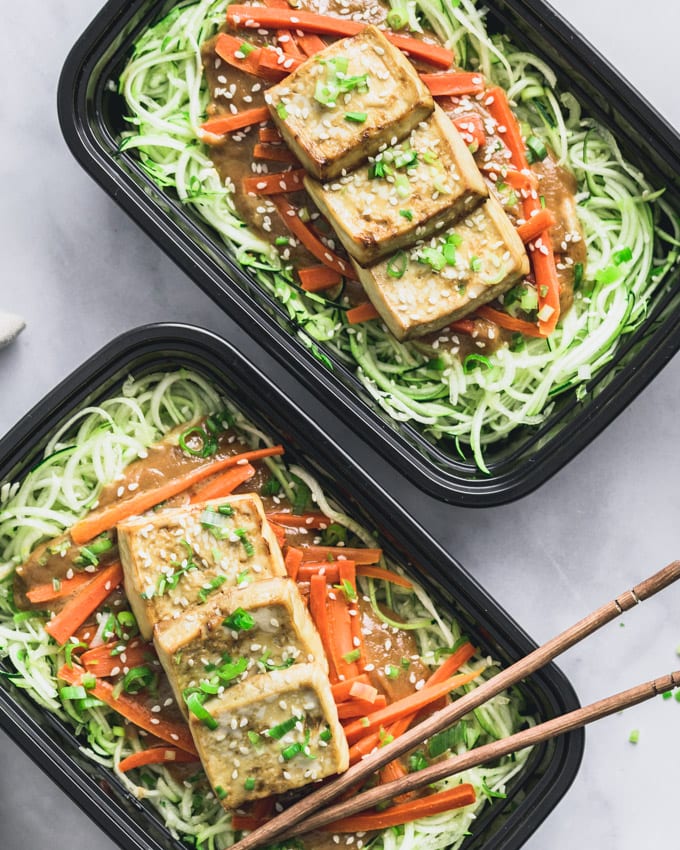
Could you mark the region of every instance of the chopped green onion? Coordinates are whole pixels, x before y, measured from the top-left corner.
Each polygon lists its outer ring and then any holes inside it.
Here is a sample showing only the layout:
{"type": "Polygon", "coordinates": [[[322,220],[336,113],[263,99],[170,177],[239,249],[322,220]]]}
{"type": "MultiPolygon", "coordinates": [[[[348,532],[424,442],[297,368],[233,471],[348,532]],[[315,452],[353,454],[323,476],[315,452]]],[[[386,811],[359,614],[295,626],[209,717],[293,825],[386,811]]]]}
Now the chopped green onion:
{"type": "Polygon", "coordinates": [[[285,736],[286,734],[294,729],[299,721],[298,717],[292,716],[281,723],[274,726],[264,732],[266,736],[274,739],[279,740],[285,736]]]}
{"type": "Polygon", "coordinates": [[[229,792],[221,786],[215,786],[215,793],[219,800],[222,800],[226,798],[229,792]]]}
{"type": "Polygon", "coordinates": [[[280,246],[288,245],[290,241],[289,237],[285,236],[279,236],[275,238],[275,245],[280,246]]]}
{"type": "Polygon", "coordinates": [[[254,791],[256,784],[254,777],[248,777],[244,783],[244,789],[247,791],[254,791]]]}
{"type": "Polygon", "coordinates": [[[482,784],[482,790],[486,797],[490,798],[494,798],[505,799],[508,795],[505,793],[493,791],[488,785],[485,777],[483,777],[482,784]]]}
{"type": "Polygon", "coordinates": [[[234,515],[234,509],[230,504],[225,504],[218,507],[218,512],[220,515],[230,517],[234,515]]]}
{"type": "Polygon", "coordinates": [[[408,220],[409,222],[413,220],[413,213],[411,210],[407,209],[403,209],[399,211],[399,215],[408,220]]]}
{"type": "Polygon", "coordinates": [[[423,159],[427,164],[431,165],[438,161],[439,159],[438,155],[434,152],[429,150],[424,151],[422,154],[423,159]]]}
{"type": "Polygon", "coordinates": [[[442,253],[447,265],[451,266],[455,266],[457,261],[457,248],[453,243],[447,242],[442,246],[442,253]]]}
{"type": "Polygon", "coordinates": [[[630,261],[633,257],[633,253],[630,247],[626,247],[614,253],[613,258],[614,262],[617,266],[630,261]]]}
{"type": "Polygon", "coordinates": [[[277,114],[281,120],[286,120],[288,117],[288,112],[285,105],[282,101],[277,104],[276,109],[277,114]]]}
{"type": "Polygon", "coordinates": [[[220,587],[228,578],[224,575],[219,575],[214,577],[208,582],[207,586],[201,588],[198,594],[199,603],[206,603],[208,595],[209,595],[220,587]]]}
{"type": "Polygon", "coordinates": [[[347,112],[345,115],[345,120],[355,123],[364,123],[368,117],[366,112],[347,112]]]}
{"type": "Polygon", "coordinates": [[[251,614],[241,607],[239,607],[228,616],[223,622],[224,626],[234,631],[246,631],[252,629],[255,625],[255,620],[251,614]]]}
{"type": "Polygon", "coordinates": [[[391,277],[397,279],[401,279],[405,274],[408,264],[408,255],[403,251],[399,251],[390,259],[386,266],[387,274],[391,277]]]}
{"type": "Polygon", "coordinates": [[[578,290],[580,287],[583,280],[584,272],[584,265],[581,263],[576,263],[574,266],[574,280],[573,284],[574,290],[578,290]]]}
{"type": "Polygon", "coordinates": [[[397,174],[394,179],[394,185],[398,196],[402,199],[408,198],[411,194],[411,185],[408,177],[404,174],[397,174]]]}
{"type": "Polygon", "coordinates": [[[370,164],[368,171],[368,175],[369,179],[385,178],[386,174],[386,168],[385,163],[381,160],[377,160],[370,164]]]}
{"type": "Polygon", "coordinates": [[[667,700],[671,699],[673,695],[671,691],[667,691],[662,694],[662,696],[663,700],[667,700]]]}
{"type": "Polygon", "coordinates": [[[348,664],[356,662],[360,660],[361,656],[360,649],[356,649],[343,655],[343,660],[348,664]]]}
{"type": "Polygon", "coordinates": [[[476,273],[480,271],[482,267],[482,261],[480,257],[476,256],[472,256],[470,260],[470,270],[476,273]]]}
{"type": "Polygon", "coordinates": [[[409,757],[409,772],[417,772],[429,766],[429,762],[428,760],[422,751],[417,751],[409,757]]]}
{"type": "Polygon", "coordinates": [[[242,42],[237,51],[245,57],[247,56],[256,49],[254,46],[246,42],[242,42]]]}
{"type": "Polygon", "coordinates": [[[68,686],[60,688],[59,692],[61,700],[74,700],[85,699],[87,696],[87,692],[83,686],[68,686]]]}
{"type": "Polygon", "coordinates": [[[155,678],[153,673],[148,666],[144,665],[131,668],[125,675],[123,679],[123,690],[127,693],[136,694],[151,685],[155,678]]]}
{"type": "Polygon", "coordinates": [[[531,135],[526,141],[526,145],[531,155],[532,156],[528,158],[532,161],[542,161],[547,157],[548,153],[546,146],[537,136],[531,135]]]}
{"type": "Polygon", "coordinates": [[[302,753],[303,747],[302,743],[296,742],[292,744],[285,747],[281,750],[281,755],[284,761],[289,761],[296,756],[302,753]]]}
{"type": "Polygon", "coordinates": [[[185,697],[186,705],[191,713],[210,730],[214,730],[219,726],[218,722],[205,708],[203,704],[203,697],[198,693],[194,692],[185,697]]]}
{"type": "Polygon", "coordinates": [[[334,588],[342,592],[345,596],[348,601],[356,601],[358,597],[355,589],[351,583],[348,579],[344,579],[340,585],[334,585],[334,588]]]}
{"type": "Polygon", "coordinates": [[[96,685],[96,676],[88,673],[81,677],[81,683],[83,687],[87,690],[93,689],[96,685]]]}
{"type": "Polygon", "coordinates": [[[254,555],[255,551],[254,547],[252,543],[248,538],[245,529],[239,528],[234,530],[234,532],[241,542],[248,557],[252,557],[254,555]]]}
{"type": "Polygon", "coordinates": [[[639,741],[639,730],[635,729],[636,730],[632,730],[629,736],[629,742],[633,744],[637,744],[639,741]]]}
{"type": "Polygon", "coordinates": [[[385,668],[385,672],[388,678],[393,679],[397,679],[400,673],[399,668],[393,665],[387,665],[385,668]]]}
{"type": "Polygon", "coordinates": [[[185,454],[195,457],[200,457],[205,458],[214,454],[217,450],[217,441],[211,436],[209,436],[203,428],[197,426],[193,426],[182,433],[179,438],[179,446],[185,454]],[[197,438],[200,442],[200,448],[194,449],[189,443],[190,439],[193,443],[197,438]]]}
{"type": "Polygon", "coordinates": [[[410,168],[417,164],[418,159],[418,155],[417,151],[411,150],[407,150],[397,154],[394,159],[393,163],[395,168],[410,168]]]}
{"type": "Polygon", "coordinates": [[[408,17],[402,10],[392,9],[387,13],[386,21],[388,26],[391,30],[396,31],[403,29],[408,25],[408,17]]]}
{"type": "Polygon", "coordinates": [[[251,730],[247,731],[247,736],[250,742],[253,746],[257,746],[262,744],[261,735],[251,730]]]}
{"type": "Polygon", "coordinates": [[[434,270],[438,272],[444,268],[446,264],[446,259],[442,251],[429,247],[422,250],[419,257],[419,262],[430,266],[434,270]]]}
{"type": "Polygon", "coordinates": [[[332,733],[329,727],[327,727],[319,733],[319,740],[327,743],[332,740],[332,733]]]}
{"type": "Polygon", "coordinates": [[[485,356],[478,354],[470,354],[465,358],[464,365],[464,372],[468,374],[481,365],[491,368],[491,361],[485,356]]]}
{"type": "Polygon", "coordinates": [[[239,677],[248,668],[248,658],[242,657],[233,662],[232,661],[228,661],[223,664],[215,671],[217,677],[221,683],[226,684],[239,677]]]}

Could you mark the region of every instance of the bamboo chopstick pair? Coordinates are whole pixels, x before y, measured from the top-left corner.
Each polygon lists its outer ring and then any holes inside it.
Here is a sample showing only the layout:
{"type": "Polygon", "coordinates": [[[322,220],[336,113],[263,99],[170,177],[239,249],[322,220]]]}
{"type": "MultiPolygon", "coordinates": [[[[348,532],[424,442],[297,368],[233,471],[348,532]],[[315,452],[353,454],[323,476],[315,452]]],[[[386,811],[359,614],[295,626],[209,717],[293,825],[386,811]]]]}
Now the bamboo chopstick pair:
{"type": "Polygon", "coordinates": [[[621,614],[666,588],[680,577],[680,561],[674,561],[656,574],[604,605],[481,685],[412,728],[391,743],[370,754],[333,781],[313,792],[235,844],[231,850],[253,850],[274,840],[299,835],[436,781],[570,731],[680,686],[680,670],[653,680],[490,744],[453,757],[335,804],[343,793],[430,737],[448,727],[495,695],[525,678],[621,614]]]}

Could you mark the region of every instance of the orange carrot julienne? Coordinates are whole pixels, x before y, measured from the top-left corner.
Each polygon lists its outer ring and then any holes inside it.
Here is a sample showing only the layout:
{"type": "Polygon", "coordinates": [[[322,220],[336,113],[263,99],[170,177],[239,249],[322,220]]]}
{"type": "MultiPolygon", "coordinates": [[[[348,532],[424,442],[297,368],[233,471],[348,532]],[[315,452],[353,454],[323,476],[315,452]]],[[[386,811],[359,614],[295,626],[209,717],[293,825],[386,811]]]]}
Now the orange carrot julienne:
{"type": "Polygon", "coordinates": [[[53,601],[68,596],[93,579],[93,574],[84,572],[75,574],[71,579],[64,578],[59,580],[57,586],[52,582],[47,583],[36,586],[27,592],[26,596],[32,604],[36,604],[53,601]]]}
{"type": "Polygon", "coordinates": [[[254,159],[265,160],[294,164],[299,164],[298,160],[294,153],[282,145],[256,143],[253,149],[253,155],[254,159]]]}
{"type": "MultiPolygon", "coordinates": [[[[358,683],[366,685],[370,685],[370,681],[367,674],[363,673],[355,677],[341,681],[331,686],[334,701],[337,703],[345,702],[351,698],[351,690],[353,686],[358,683]]],[[[376,694],[378,693],[377,689],[374,689],[376,694]]]]}
{"type": "Polygon", "coordinates": [[[368,703],[375,704],[379,694],[377,689],[373,685],[361,681],[358,679],[352,683],[349,692],[351,698],[368,703]]]}
{"type": "Polygon", "coordinates": [[[101,510],[93,512],[76,523],[71,530],[71,538],[78,546],[83,544],[128,518],[140,514],[199,483],[210,476],[228,468],[243,465],[250,461],[276,455],[281,455],[285,452],[281,445],[254,450],[207,461],[204,465],[195,467],[181,477],[167,482],[152,490],[138,492],[123,501],[114,502],[101,510]]]}
{"type": "Polygon", "coordinates": [[[520,225],[517,229],[517,233],[525,244],[532,241],[538,237],[546,230],[552,227],[556,224],[556,219],[552,212],[548,209],[541,208],[533,215],[528,218],[524,224],[520,225]]]}
{"type": "MultiPolygon", "coordinates": [[[[554,331],[560,316],[560,288],[552,242],[548,229],[533,239],[529,249],[529,254],[533,268],[538,296],[538,325],[541,336],[547,337],[554,331]]],[[[542,208],[539,198],[532,195],[524,201],[524,212],[525,218],[529,224],[534,213],[539,215],[542,208]]]]}
{"type": "Polygon", "coordinates": [[[271,143],[282,142],[283,138],[277,129],[273,127],[263,127],[259,129],[258,134],[259,141],[265,143],[271,143]]]}
{"type": "Polygon", "coordinates": [[[275,536],[280,547],[282,547],[285,545],[286,537],[286,531],[284,527],[279,524],[275,522],[269,521],[269,526],[275,536]]]}
{"type": "Polygon", "coordinates": [[[339,681],[338,671],[335,662],[335,657],[331,650],[331,638],[329,620],[327,608],[327,586],[323,576],[313,576],[310,581],[309,609],[320,636],[329,664],[329,678],[332,684],[339,681]]]}
{"type": "Polygon", "coordinates": [[[357,661],[350,660],[358,648],[355,644],[351,621],[356,618],[350,616],[348,603],[343,592],[339,590],[334,590],[327,593],[327,611],[330,640],[330,650],[334,660],[334,664],[339,676],[348,678],[357,676],[360,671],[357,661]]]}
{"type": "Polygon", "coordinates": [[[409,589],[413,587],[412,581],[398,574],[386,569],[370,565],[365,565],[359,564],[356,568],[357,575],[374,579],[383,580],[402,587],[409,589]]]}
{"type": "Polygon", "coordinates": [[[396,720],[405,714],[411,714],[419,711],[429,703],[472,681],[480,675],[481,670],[477,670],[470,673],[459,674],[428,688],[424,688],[396,701],[384,709],[372,713],[346,727],[345,732],[349,745],[353,744],[360,738],[396,720]]]}
{"type": "Polygon", "coordinates": [[[379,319],[380,315],[377,310],[371,302],[365,302],[347,311],[346,316],[349,324],[356,324],[375,319],[379,319]]]}
{"type": "Polygon", "coordinates": [[[262,48],[253,48],[252,45],[245,45],[242,39],[233,36],[226,33],[220,33],[215,43],[215,51],[220,58],[230,65],[253,75],[258,75],[258,67],[259,57],[262,51],[262,48]]]}
{"type": "Polygon", "coordinates": [[[452,71],[452,72],[432,74],[421,74],[420,79],[427,86],[434,97],[449,96],[458,96],[481,93],[485,90],[486,84],[481,74],[473,72],[452,71]]]}
{"type": "Polygon", "coordinates": [[[323,577],[328,584],[337,584],[340,580],[339,572],[337,562],[321,562],[317,563],[307,562],[303,562],[298,571],[298,582],[310,581],[312,576],[319,575],[323,577]]]}
{"type": "Polygon", "coordinates": [[[198,756],[176,747],[166,747],[154,747],[134,753],[120,761],[118,768],[121,772],[126,772],[133,769],[152,764],[177,763],[188,763],[198,761],[198,756]]]}
{"type": "Polygon", "coordinates": [[[303,63],[306,59],[284,53],[280,53],[274,50],[262,50],[259,55],[259,60],[258,69],[261,76],[269,75],[281,79],[297,70],[303,63]]]}
{"type": "Polygon", "coordinates": [[[79,591],[64,607],[61,611],[46,624],[45,629],[47,633],[51,635],[58,644],[64,644],[123,580],[123,571],[120,562],[115,562],[94,573],[91,581],[81,587],[79,591]]]}
{"type": "Polygon", "coordinates": [[[308,57],[314,56],[317,53],[324,49],[327,45],[318,35],[311,33],[305,33],[301,36],[297,36],[297,42],[303,53],[308,57]]]}
{"type": "MultiPolygon", "coordinates": [[[[277,39],[283,50],[291,55],[303,55],[297,46],[295,38],[289,29],[279,29],[277,32],[277,39]]],[[[264,5],[271,8],[289,8],[287,0],[264,0],[264,5]]]]}
{"type": "Polygon", "coordinates": [[[473,320],[467,319],[461,319],[454,322],[448,327],[456,333],[462,333],[471,336],[475,329],[475,324],[473,320]]]}
{"type": "MultiPolygon", "coordinates": [[[[227,20],[232,26],[250,29],[263,27],[269,29],[287,28],[298,31],[335,36],[355,36],[365,28],[365,24],[345,18],[338,18],[295,9],[270,9],[263,7],[232,5],[227,8],[227,20]]],[[[414,58],[426,61],[438,67],[450,68],[455,58],[453,53],[446,48],[410,37],[384,32],[385,37],[398,48],[414,58]]]]}
{"type": "Polygon", "coordinates": [[[325,529],[331,523],[330,519],[321,513],[309,514],[295,514],[287,512],[278,512],[266,515],[268,519],[285,527],[294,528],[325,529]]]}
{"type": "Polygon", "coordinates": [[[268,195],[300,191],[303,187],[303,178],[305,174],[304,168],[281,172],[255,175],[255,176],[244,178],[242,182],[243,188],[246,193],[256,195],[268,195]]]}
{"type": "Polygon", "coordinates": [[[356,279],[356,274],[349,263],[332,252],[307,226],[299,217],[298,210],[280,195],[271,195],[271,201],[276,207],[285,225],[302,243],[306,249],[322,263],[334,269],[345,277],[356,279]]]}
{"type": "Polygon", "coordinates": [[[373,701],[365,701],[357,699],[352,699],[338,704],[337,707],[338,716],[340,720],[353,720],[357,718],[363,717],[369,712],[381,709],[386,707],[387,701],[384,694],[379,694],[373,701]]]}
{"type": "Polygon", "coordinates": [[[157,662],[157,657],[153,645],[145,643],[130,644],[124,651],[116,655],[111,654],[120,644],[120,642],[111,642],[104,645],[86,651],[79,658],[79,662],[90,672],[101,678],[114,676],[131,668],[157,662]]]}
{"type": "MultiPolygon", "coordinates": [[[[222,136],[251,125],[269,120],[270,114],[267,107],[257,107],[232,114],[219,116],[209,119],[201,125],[201,130],[213,136],[222,136]]],[[[203,140],[209,143],[209,138],[203,140]]]]}
{"type": "Polygon", "coordinates": [[[498,326],[510,331],[522,333],[523,335],[537,338],[543,336],[537,325],[528,321],[516,318],[488,306],[484,305],[476,309],[476,313],[481,317],[498,325],[498,326]]]}
{"type": "Polygon", "coordinates": [[[366,755],[367,755],[380,746],[381,742],[381,732],[377,731],[365,736],[361,738],[349,748],[350,766],[361,760],[366,755]]]}
{"type": "Polygon", "coordinates": [[[381,784],[386,784],[404,777],[408,772],[399,759],[395,759],[394,761],[390,762],[383,767],[380,772],[380,776],[381,784]]]}
{"type": "Polygon", "coordinates": [[[345,558],[352,561],[356,564],[377,564],[380,560],[382,556],[382,549],[323,546],[302,546],[303,562],[316,561],[330,561],[341,560],[345,558]]]}
{"type": "Polygon", "coordinates": [[[361,612],[358,606],[358,596],[356,576],[356,566],[354,562],[346,559],[341,559],[336,562],[338,571],[338,592],[344,595],[349,618],[353,650],[358,652],[359,657],[356,663],[358,670],[364,670],[367,660],[363,637],[361,612]],[[349,594],[347,588],[351,588],[349,594]]]}
{"type": "Polygon", "coordinates": [[[452,120],[454,125],[462,137],[466,144],[471,145],[476,144],[478,149],[486,145],[486,135],[485,126],[482,117],[477,113],[470,113],[463,115],[454,117],[452,120]]]}
{"type": "Polygon", "coordinates": [[[526,149],[519,125],[510,107],[505,91],[499,87],[495,87],[488,90],[482,102],[496,122],[497,126],[497,132],[503,140],[510,151],[512,162],[516,169],[520,171],[528,168],[528,161],[526,155],[526,149]]]}
{"type": "Polygon", "coordinates": [[[319,829],[328,832],[366,832],[384,829],[476,803],[476,795],[473,786],[469,784],[461,784],[450,789],[395,805],[379,812],[366,812],[344,818],[327,824],[319,829]]]}
{"type": "Polygon", "coordinates": [[[250,479],[256,474],[256,470],[249,462],[232,468],[218,475],[195,489],[189,501],[193,504],[230,496],[236,488],[250,479]]]}
{"type": "Polygon", "coordinates": [[[432,675],[426,680],[425,687],[430,687],[446,680],[457,672],[461,666],[471,659],[474,655],[476,650],[470,642],[466,642],[456,649],[432,675]]]}
{"type": "Polygon", "coordinates": [[[313,292],[322,291],[342,283],[342,276],[335,270],[324,265],[315,266],[298,269],[298,273],[301,283],[302,289],[309,292],[313,292]]]}
{"type": "Polygon", "coordinates": [[[297,581],[303,555],[300,549],[293,547],[289,547],[286,552],[284,561],[288,575],[293,580],[297,581]]]}
{"type": "MultiPolygon", "coordinates": [[[[88,693],[108,705],[133,724],[155,736],[191,754],[197,754],[189,728],[186,724],[165,720],[141,702],[127,694],[123,693],[116,695],[111,684],[103,680],[96,679],[93,688],[87,688],[88,693]]],[[[92,675],[75,665],[72,668],[64,664],[57,674],[58,678],[72,685],[82,685],[83,676],[92,675]]]]}

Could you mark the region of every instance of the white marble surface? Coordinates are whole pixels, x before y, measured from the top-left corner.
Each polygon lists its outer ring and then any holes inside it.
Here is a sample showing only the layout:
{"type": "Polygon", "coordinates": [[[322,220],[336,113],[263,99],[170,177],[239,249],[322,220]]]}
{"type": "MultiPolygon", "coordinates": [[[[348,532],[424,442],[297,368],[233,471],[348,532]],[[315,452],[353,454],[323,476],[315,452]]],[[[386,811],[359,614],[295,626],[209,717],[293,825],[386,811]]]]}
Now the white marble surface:
{"type": "MultiPolygon", "coordinates": [[[[98,9],[100,0],[45,0],[38,15],[29,3],[4,4],[0,34],[0,76],[4,81],[0,112],[0,229],[3,260],[0,272],[0,310],[23,314],[29,324],[17,342],[0,353],[0,430],[2,434],[58,381],[114,335],[138,324],[158,320],[182,320],[213,328],[244,348],[247,340],[78,167],[63,142],[56,122],[55,93],[59,70],[71,44],[98,9]]],[[[480,512],[446,507],[416,493],[365,448],[360,456],[439,537],[526,629],[540,642],[680,554],[677,483],[680,478],[680,361],[678,357],[606,432],[540,491],[514,505],[480,512]]],[[[527,850],[567,850],[574,847],[626,850],[651,846],[677,846],[676,818],[680,756],[680,704],[659,698],[622,716],[615,716],[589,731],[582,769],[567,797],[527,843],[527,850]],[[637,747],[627,741],[633,727],[641,731],[637,747]]],[[[613,0],[553,0],[558,9],[578,26],[676,126],[680,126],[678,37],[680,8],[669,0],[649,0],[643,5],[621,4],[613,0]]],[[[625,616],[625,628],[613,625],[564,657],[562,664],[584,703],[680,667],[676,649],[680,644],[680,586],[625,616]]],[[[6,737],[0,737],[0,846],[6,850],[53,846],[82,850],[113,850],[113,845],[6,737]]],[[[319,411],[330,432],[342,439],[348,432],[319,411]]],[[[286,382],[284,375],[259,351],[253,358],[286,382]]],[[[301,405],[313,405],[300,389],[296,389],[301,405]]]]}

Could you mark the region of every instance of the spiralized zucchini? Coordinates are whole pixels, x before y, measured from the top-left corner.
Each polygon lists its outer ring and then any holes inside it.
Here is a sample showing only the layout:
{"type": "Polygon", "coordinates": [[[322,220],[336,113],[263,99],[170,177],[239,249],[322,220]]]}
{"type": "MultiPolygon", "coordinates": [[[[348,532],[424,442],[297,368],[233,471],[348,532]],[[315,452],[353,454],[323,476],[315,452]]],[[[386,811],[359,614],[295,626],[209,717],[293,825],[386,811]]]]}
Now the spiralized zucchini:
{"type": "MultiPolygon", "coordinates": [[[[20,482],[0,486],[0,562],[4,562],[0,593],[0,657],[11,663],[13,685],[26,690],[37,703],[72,726],[82,741],[82,750],[95,761],[112,769],[126,788],[138,798],[148,800],[172,834],[200,850],[222,850],[236,841],[230,818],[212,792],[201,769],[180,783],[165,766],[150,766],[125,774],[117,769],[122,759],[145,746],[132,725],[122,726],[116,713],[92,697],[84,707],[61,695],[55,673],[68,660],[69,646],[57,646],[44,630],[45,619],[38,613],[18,611],[13,600],[13,571],[40,541],[59,535],[90,509],[101,488],[115,478],[129,462],[145,454],[146,448],[181,423],[229,408],[242,441],[253,448],[273,443],[199,375],[185,370],[168,374],[156,373],[126,380],[120,395],[83,410],[71,417],[48,442],[42,462],[20,482]]],[[[528,751],[440,783],[442,789],[463,780],[476,788],[477,804],[380,834],[369,846],[408,850],[416,845],[429,848],[460,847],[477,814],[493,794],[502,794],[510,781],[525,766],[528,751]]],[[[447,657],[442,648],[451,647],[462,637],[459,624],[442,615],[422,587],[415,585],[413,591],[363,577],[359,588],[371,602],[377,617],[386,619],[380,602],[391,608],[404,623],[390,623],[415,635],[423,661],[434,669],[447,657]]],[[[531,719],[521,716],[521,699],[516,692],[501,694],[460,722],[455,751],[511,734],[531,719]]],[[[267,458],[268,468],[290,495],[299,487],[308,487],[311,498],[346,536],[347,545],[377,546],[374,536],[341,509],[304,468],[287,466],[281,458],[267,458]]],[[[478,653],[460,669],[465,672],[482,669],[486,678],[498,670],[494,662],[478,653]]],[[[391,569],[400,570],[400,565],[386,563],[391,569]]]]}
{"type": "Polygon", "coordinates": [[[207,150],[197,139],[197,129],[205,117],[208,96],[201,74],[200,44],[223,24],[226,2],[204,1],[180,4],[141,38],[119,82],[134,130],[125,134],[120,147],[125,151],[136,149],[142,167],[161,187],[174,189],[182,203],[193,207],[217,232],[241,264],[250,268],[262,287],[283,304],[303,343],[326,365],[333,367],[327,352],[352,369],[371,396],[395,421],[416,423],[432,440],[468,444],[478,468],[488,473],[484,451],[522,425],[536,426],[546,418],[556,395],[572,390],[585,395],[585,383],[612,358],[620,338],[636,329],[644,319],[652,297],[678,259],[680,225],[639,172],[624,161],[612,134],[583,116],[573,95],[557,93],[554,73],[544,62],[487,31],[483,13],[473,0],[391,0],[390,22],[417,30],[430,29],[455,52],[462,67],[481,70],[491,83],[503,86],[515,102],[517,114],[575,175],[579,186],[578,212],[588,247],[588,266],[573,306],[549,340],[528,339],[511,348],[503,348],[467,368],[456,358],[418,341],[399,343],[378,320],[358,328],[347,325],[343,310],[317,295],[306,295],[294,284],[291,274],[283,270],[274,249],[254,235],[237,217],[229,191],[213,168],[207,150]],[[614,264],[615,253],[625,247],[631,249],[631,259],[620,266],[614,264]],[[431,363],[444,356],[444,368],[433,369],[431,363]],[[660,229],[662,217],[670,233],[660,229]]]}

